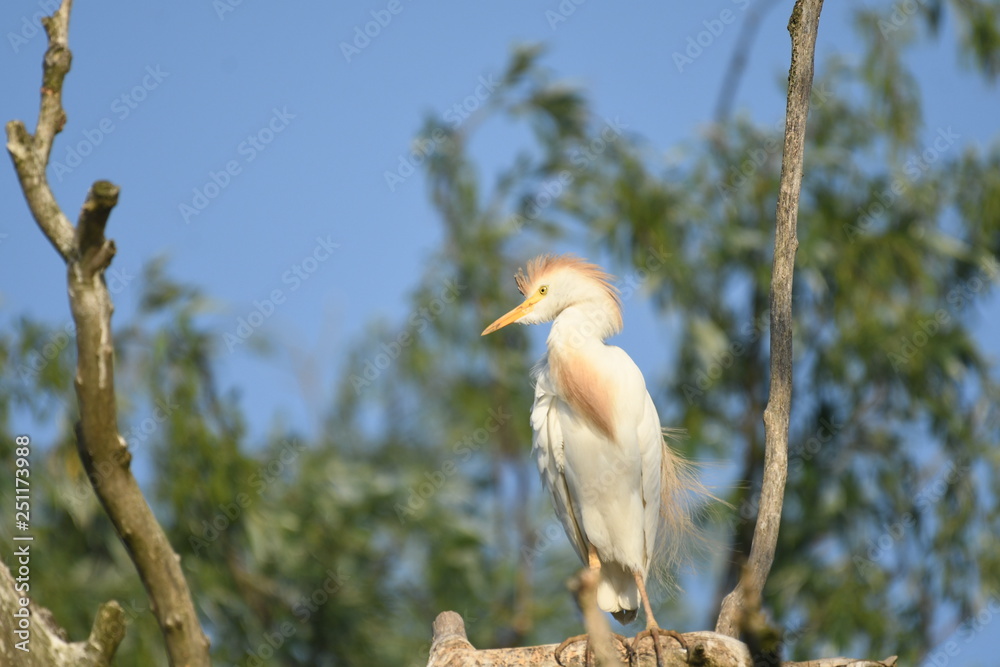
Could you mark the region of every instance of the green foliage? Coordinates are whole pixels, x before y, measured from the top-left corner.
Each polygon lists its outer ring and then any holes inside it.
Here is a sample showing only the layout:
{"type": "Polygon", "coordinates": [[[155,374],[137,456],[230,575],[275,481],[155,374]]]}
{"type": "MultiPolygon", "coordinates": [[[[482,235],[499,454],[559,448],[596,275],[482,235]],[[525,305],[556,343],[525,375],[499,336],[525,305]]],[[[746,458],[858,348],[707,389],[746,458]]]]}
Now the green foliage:
{"type": "MultiPolygon", "coordinates": [[[[447,608],[464,614],[472,643],[485,647],[558,640],[579,626],[563,583],[577,563],[539,490],[529,452],[530,359],[526,331],[511,327],[483,340],[478,332],[515,300],[510,271],[534,253],[568,243],[615,263],[625,298],[652,298],[673,333],[671,366],[646,377],[667,424],[688,429],[688,454],[737,462],[732,514],[716,526],[723,552],[689,587],[726,593],[749,546],[763,461],[762,415],[768,388],[767,316],[773,221],[781,154],[781,130],[738,118],[687,149],[688,161],[665,169],[642,140],[591,114],[585,94],[555,81],[539,64],[540,47],[517,49],[490,102],[457,129],[428,118],[422,134],[445,137],[427,162],[428,191],[445,227],[444,241],[411,293],[412,311],[395,326],[376,323],[352,351],[319,440],[279,428],[261,442],[249,442],[238,392],[219,390],[215,377],[221,338],[209,322],[210,304],[197,289],[171,281],[159,261],[144,273],[140,313],[116,331],[122,433],[149,468],[137,472],[185,568],[219,664],[423,664],[433,616],[447,608]],[[468,145],[478,128],[493,122],[525,125],[532,141],[493,182],[480,177],[468,145]]],[[[919,38],[920,21],[886,28],[886,6],[856,17],[866,53],[853,65],[834,57],[819,66],[809,128],[795,281],[796,367],[788,490],[777,561],[764,599],[778,623],[796,630],[796,657],[849,652],[917,661],[936,641],[941,618],[961,623],[984,604],[983,592],[1000,590],[1000,557],[988,536],[1000,533],[997,379],[970,333],[968,309],[994,292],[1000,273],[1000,148],[964,149],[946,132],[921,127],[920,96],[903,51],[919,38]]],[[[133,568],[90,489],[75,453],[72,326],[22,321],[0,336],[0,455],[10,462],[11,425],[22,412],[54,426],[38,446],[36,502],[38,598],[75,637],[85,636],[98,603],[115,597],[131,619],[120,664],[163,664],[162,641],[133,568]]],[[[920,3],[919,15],[933,34],[952,6],[960,28],[959,48],[986,77],[995,78],[998,47],[996,2],[920,3]]],[[[704,623],[682,594],[662,603],[676,624],[704,623]]]]}

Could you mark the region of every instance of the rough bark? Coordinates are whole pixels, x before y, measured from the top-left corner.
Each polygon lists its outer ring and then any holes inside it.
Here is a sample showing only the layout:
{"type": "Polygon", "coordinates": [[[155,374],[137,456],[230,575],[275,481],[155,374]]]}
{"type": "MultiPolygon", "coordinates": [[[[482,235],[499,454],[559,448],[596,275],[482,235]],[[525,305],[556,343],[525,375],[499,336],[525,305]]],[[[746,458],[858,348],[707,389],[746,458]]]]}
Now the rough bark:
{"type": "MultiPolygon", "coordinates": [[[[447,610],[438,616],[433,625],[434,632],[428,667],[469,667],[474,666],[509,667],[529,665],[540,667],[559,667],[554,658],[555,644],[521,648],[477,650],[468,641],[461,615],[447,610]]],[[[715,665],[722,667],[753,667],[745,645],[734,639],[709,632],[694,632],[682,635],[692,649],[692,664],[715,665]]],[[[664,667],[677,667],[688,665],[686,653],[671,638],[660,639],[664,667]]],[[[640,645],[637,658],[632,664],[638,667],[655,667],[656,661],[651,642],[647,640],[640,645]]],[[[562,654],[566,667],[584,664],[585,645],[581,642],[571,646],[562,654]]],[[[622,663],[629,664],[625,650],[615,643],[614,652],[622,663]]]]}
{"type": "Polygon", "coordinates": [[[772,271],[770,298],[770,397],[764,413],[765,433],[765,464],[760,503],[747,569],[732,592],[724,598],[715,631],[733,637],[737,636],[747,596],[760,597],[774,560],[787,475],[788,436],[792,387],[792,294],[794,263],[798,243],[796,234],[798,209],[802,177],[806,127],[813,77],[815,45],[823,0],[797,0],[788,25],[792,46],[786,113],[786,123],[782,165],[776,214],[775,250],[772,271]]]}
{"type": "Polygon", "coordinates": [[[64,665],[78,667],[106,667],[112,664],[112,660],[125,632],[125,614],[120,605],[113,601],[101,605],[97,611],[89,638],[80,642],[68,642],[64,630],[57,625],[48,610],[33,603],[29,604],[30,614],[30,651],[22,651],[15,646],[19,639],[15,632],[19,629],[18,618],[13,615],[22,608],[18,600],[26,593],[15,590],[15,581],[5,564],[0,563],[0,664],[24,667],[48,667],[64,665]]]}
{"type": "MultiPolygon", "coordinates": [[[[130,469],[131,454],[118,431],[114,377],[114,349],[111,330],[112,302],[103,276],[115,253],[115,244],[103,234],[110,212],[117,203],[119,188],[108,181],[95,181],[81,210],[75,230],[55,200],[45,174],[54,138],[65,125],[66,115],[61,102],[63,80],[69,71],[72,57],[68,44],[68,27],[72,0],[65,0],[52,17],[42,19],[50,42],[44,61],[39,118],[35,134],[31,135],[20,120],[7,123],[8,149],[33,218],[66,263],[70,306],[76,326],[78,361],[75,382],[81,420],[76,425],[79,454],[96,493],[132,559],[149,596],[152,609],[163,633],[171,665],[192,667],[210,664],[207,638],[203,632],[177,556],[146,501],[130,469]]],[[[106,604],[97,616],[108,614],[106,604]]]]}
{"type": "MultiPolygon", "coordinates": [[[[485,650],[476,650],[467,639],[462,616],[452,611],[444,611],[433,622],[433,638],[427,667],[559,667],[552,654],[558,645],[552,644],[532,647],[485,650]]],[[[663,667],[753,667],[754,661],[747,645],[731,637],[713,632],[685,632],[683,636],[691,650],[690,658],[670,639],[662,639],[660,644],[663,658],[663,667]]],[[[895,667],[897,659],[895,655],[881,661],[847,658],[829,658],[804,662],[781,662],[782,667],[895,667]]],[[[632,664],[635,667],[655,667],[656,660],[651,644],[645,640],[632,664]]],[[[565,667],[584,666],[584,645],[580,643],[568,648],[563,655],[565,667]]],[[[629,664],[626,652],[616,644],[617,657],[625,664],[629,664]]]]}

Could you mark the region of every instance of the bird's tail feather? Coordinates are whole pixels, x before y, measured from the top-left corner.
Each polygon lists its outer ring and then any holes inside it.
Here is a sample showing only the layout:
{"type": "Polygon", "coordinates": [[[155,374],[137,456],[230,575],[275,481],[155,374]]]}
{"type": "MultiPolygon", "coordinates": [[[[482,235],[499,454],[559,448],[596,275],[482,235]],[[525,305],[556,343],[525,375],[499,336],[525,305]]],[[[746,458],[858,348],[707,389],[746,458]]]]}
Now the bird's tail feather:
{"type": "Polygon", "coordinates": [[[600,609],[607,612],[611,612],[620,623],[626,624],[635,619],[640,602],[639,592],[633,575],[617,563],[602,563],[597,590],[597,602],[600,609]]]}
{"type": "Polygon", "coordinates": [[[713,495],[699,480],[697,465],[686,459],[671,446],[671,441],[677,441],[685,435],[685,430],[664,428],[663,433],[663,454],[661,468],[661,525],[658,531],[658,539],[655,577],[669,589],[677,589],[676,570],[696,553],[706,548],[708,539],[695,521],[695,514],[710,502],[725,503],[713,495]]]}

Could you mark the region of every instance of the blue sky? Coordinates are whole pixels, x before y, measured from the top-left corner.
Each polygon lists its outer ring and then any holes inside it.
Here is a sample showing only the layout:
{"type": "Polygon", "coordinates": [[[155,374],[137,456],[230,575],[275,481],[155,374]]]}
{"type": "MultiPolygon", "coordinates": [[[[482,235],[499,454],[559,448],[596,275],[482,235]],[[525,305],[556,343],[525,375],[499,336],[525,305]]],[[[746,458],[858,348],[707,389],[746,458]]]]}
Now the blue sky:
{"type": "MultiPolygon", "coordinates": [[[[344,370],[342,352],[374,317],[404,322],[409,313],[408,294],[442,236],[419,172],[390,189],[383,174],[396,168],[427,113],[445,114],[501,70],[514,43],[542,41],[550,47],[543,64],[586,90],[598,114],[622,121],[669,157],[696,140],[709,122],[727,63],[751,3],[741,0],[688,3],[626,2],[421,2],[413,0],[287,4],[204,0],[196,3],[125,3],[109,13],[102,3],[79,2],[73,13],[70,41],[75,60],[63,92],[69,123],[56,141],[49,173],[57,198],[73,220],[92,181],[105,177],[123,188],[107,232],[118,244],[115,322],[126,322],[135,309],[141,266],[166,253],[171,277],[200,286],[211,298],[220,330],[238,336],[239,322],[268,300],[275,306],[260,328],[276,343],[277,357],[260,360],[243,345],[223,349],[222,385],[239,387],[255,434],[261,435],[276,414],[305,432],[315,431],[334,379],[344,370]],[[703,32],[701,52],[680,68],[676,59],[703,32]],[[314,383],[303,386],[294,368],[308,368],[314,383]],[[355,40],[367,27],[373,38],[355,40]]],[[[0,182],[4,212],[0,231],[0,324],[24,314],[62,326],[69,319],[62,263],[30,218],[9,166],[0,182]]],[[[939,129],[950,127],[961,136],[956,149],[996,142],[1000,93],[957,63],[953,22],[945,21],[942,40],[926,43],[910,55],[924,94],[924,136],[931,141],[939,129]]],[[[0,66],[4,79],[0,118],[21,118],[34,130],[45,36],[33,23],[47,3],[9,1],[0,6],[0,66]]],[[[760,122],[777,123],[785,111],[780,83],[787,74],[789,43],[785,27],[789,3],[780,3],[765,18],[736,98],[737,107],[760,122]]],[[[626,304],[626,332],[616,340],[646,369],[661,369],[665,354],[653,343],[664,326],[640,296],[626,304]]],[[[835,51],[850,59],[858,42],[849,28],[852,3],[830,2],[823,13],[817,63],[835,51]]],[[[500,128],[483,133],[471,147],[485,169],[500,167],[513,153],[511,138],[500,128]]],[[[980,336],[994,356],[1000,354],[995,332],[1000,321],[995,295],[975,303],[970,311],[980,336]]],[[[974,652],[962,650],[949,664],[971,666],[974,652]]]]}

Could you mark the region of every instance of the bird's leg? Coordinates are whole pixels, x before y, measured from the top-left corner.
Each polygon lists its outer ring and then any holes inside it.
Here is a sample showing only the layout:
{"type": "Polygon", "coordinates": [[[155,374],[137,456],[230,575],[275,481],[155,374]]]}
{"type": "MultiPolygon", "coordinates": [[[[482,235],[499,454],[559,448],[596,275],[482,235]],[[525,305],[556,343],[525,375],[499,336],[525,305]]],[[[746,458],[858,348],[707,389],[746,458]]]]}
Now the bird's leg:
{"type": "Polygon", "coordinates": [[[687,644],[683,637],[677,631],[663,629],[658,626],[653,615],[651,606],[642,573],[634,572],[634,577],[639,590],[646,617],[646,629],[638,633],[633,641],[632,648],[632,653],[637,655],[638,645],[641,639],[647,636],[651,638],[658,667],[662,667],[662,658],[659,643],[659,636],[669,636],[676,640],[685,651],[689,651],[687,644]]]}
{"type": "Polygon", "coordinates": [[[591,545],[588,545],[588,563],[590,570],[596,574],[599,573],[601,566],[600,561],[595,548],[591,545]]]}
{"type": "MultiPolygon", "coordinates": [[[[593,651],[588,634],[582,634],[565,639],[554,651],[554,658],[557,663],[562,666],[562,653],[566,648],[575,643],[582,641],[586,641],[584,664],[589,667],[592,663],[593,651]]],[[[589,573],[592,580],[592,586],[596,586],[601,566],[596,550],[592,545],[588,545],[588,561],[589,573]]],[[[616,633],[610,634],[619,642],[631,659],[632,648],[624,637],[616,633]]]]}

